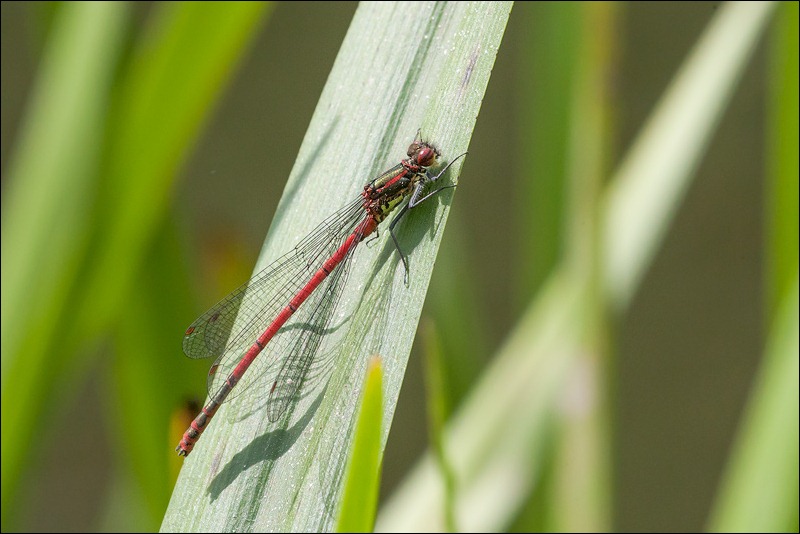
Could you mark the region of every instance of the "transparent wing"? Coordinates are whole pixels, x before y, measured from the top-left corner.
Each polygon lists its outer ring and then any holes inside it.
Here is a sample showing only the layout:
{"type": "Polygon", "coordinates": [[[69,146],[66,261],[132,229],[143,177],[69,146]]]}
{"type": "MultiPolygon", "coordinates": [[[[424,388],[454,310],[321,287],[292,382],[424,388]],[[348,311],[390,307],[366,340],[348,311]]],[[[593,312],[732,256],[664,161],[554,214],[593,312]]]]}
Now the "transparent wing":
{"type": "Polygon", "coordinates": [[[305,381],[310,367],[322,341],[323,335],[329,327],[349,275],[351,259],[357,246],[353,246],[337,268],[329,275],[323,288],[318,288],[313,304],[308,306],[309,316],[302,331],[290,341],[286,357],[280,359],[284,362],[277,377],[271,386],[267,407],[269,420],[275,422],[282,416],[290,402],[295,399],[299,389],[305,381]]]}
{"type": "MultiPolygon", "coordinates": [[[[247,283],[237,289],[202,315],[187,329],[183,343],[184,354],[192,358],[217,357],[209,372],[208,383],[209,395],[214,394],[253,343],[295,295],[309,280],[326,259],[331,256],[364,217],[361,198],[359,197],[323,221],[292,250],[263,269],[247,283]]],[[[307,332],[315,317],[313,312],[319,305],[321,290],[328,291],[333,273],[280,330],[259,355],[228,397],[233,399],[269,369],[276,369],[282,365],[290,347],[307,332]]]]}

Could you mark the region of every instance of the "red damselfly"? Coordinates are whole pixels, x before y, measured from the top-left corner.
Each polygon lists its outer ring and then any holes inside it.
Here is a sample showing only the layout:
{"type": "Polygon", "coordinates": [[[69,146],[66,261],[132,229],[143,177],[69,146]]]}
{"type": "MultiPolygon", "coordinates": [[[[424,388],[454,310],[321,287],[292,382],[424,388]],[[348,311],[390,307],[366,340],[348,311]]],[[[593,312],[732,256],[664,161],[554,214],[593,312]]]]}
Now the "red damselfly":
{"type": "Polygon", "coordinates": [[[407,199],[388,227],[404,267],[407,282],[409,266],[394,232],[395,226],[407,212],[438,193],[455,185],[446,185],[427,192],[428,186],[437,181],[462,154],[455,158],[435,176],[428,169],[436,165],[441,152],[431,144],[420,139],[419,132],[407,151],[407,158],[366,184],[359,196],[323,221],[292,250],[272,263],[197,319],[186,331],[183,343],[184,353],[191,358],[217,357],[208,376],[209,401],[188,428],[176,450],[182,456],[188,455],[216,412],[238,384],[237,393],[252,384],[268,369],[280,369],[269,387],[269,398],[266,405],[269,421],[277,421],[301,387],[337,304],[349,272],[350,261],[358,244],[375,231],[384,219],[407,199]],[[245,372],[252,368],[245,379],[245,372]]]}

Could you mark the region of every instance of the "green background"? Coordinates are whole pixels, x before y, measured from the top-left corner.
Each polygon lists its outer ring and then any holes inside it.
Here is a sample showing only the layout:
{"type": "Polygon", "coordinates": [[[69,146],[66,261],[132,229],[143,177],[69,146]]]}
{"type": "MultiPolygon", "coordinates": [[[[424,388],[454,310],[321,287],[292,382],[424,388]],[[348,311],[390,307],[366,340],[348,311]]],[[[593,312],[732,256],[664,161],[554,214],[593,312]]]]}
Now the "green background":
{"type": "MultiPolygon", "coordinates": [[[[612,525],[613,530],[697,530],[706,526],[770,329],[764,238],[771,214],[765,192],[770,148],[766,131],[770,69],[769,40],[762,40],[740,82],[673,222],[628,310],[613,320],[611,380],[613,494],[612,525]]],[[[150,276],[147,270],[164,270],[183,283],[172,310],[157,306],[178,327],[156,333],[158,358],[181,361],[181,327],[249,276],[324,83],[355,10],[356,3],[278,3],[254,32],[252,41],[211,112],[179,171],[167,215],[171,230],[146,248],[148,257],[136,275],[137,288],[149,289],[169,276],[150,276]]],[[[513,9],[472,140],[422,318],[438,324],[443,346],[457,355],[448,381],[454,406],[515,325],[563,246],[558,226],[561,186],[549,182],[559,165],[539,131],[531,135],[530,124],[558,112],[545,101],[557,79],[541,79],[537,68],[559,73],[536,39],[549,32],[569,44],[571,27],[541,7],[519,2],[513,9]],[[453,288],[453,270],[468,274],[469,288],[453,288]],[[461,316],[440,316],[456,305],[461,316]]],[[[120,373],[131,372],[130,386],[147,398],[150,385],[116,360],[138,356],[123,346],[138,330],[98,333],[77,363],[64,370],[46,404],[15,495],[13,515],[3,516],[3,530],[158,529],[169,489],[153,503],[140,470],[155,469],[130,455],[139,431],[155,418],[145,401],[137,421],[128,421],[122,448],[117,394],[120,373]]],[[[613,170],[719,5],[708,3],[632,3],[617,6],[614,32],[616,55],[611,83],[612,125],[606,165],[613,170]]],[[[9,161],[17,143],[44,46],[59,6],[2,2],[2,192],[5,225],[9,161]]],[[[381,498],[387,497],[428,445],[420,338],[411,357],[384,458],[381,498]]],[[[186,399],[204,396],[205,363],[180,362],[185,375],[176,381],[168,374],[161,379],[177,389],[173,406],[157,406],[161,423],[186,399]]],[[[124,41],[137,37],[158,5],[135,5],[124,41]]],[[[148,313],[146,305],[131,303],[128,314],[148,313]]],[[[168,321],[152,320],[152,328],[161,330],[168,321]]],[[[4,412],[3,433],[11,432],[4,412]]],[[[65,358],[58,350],[47,358],[65,358]]],[[[171,363],[163,373],[177,372],[171,363]]]]}

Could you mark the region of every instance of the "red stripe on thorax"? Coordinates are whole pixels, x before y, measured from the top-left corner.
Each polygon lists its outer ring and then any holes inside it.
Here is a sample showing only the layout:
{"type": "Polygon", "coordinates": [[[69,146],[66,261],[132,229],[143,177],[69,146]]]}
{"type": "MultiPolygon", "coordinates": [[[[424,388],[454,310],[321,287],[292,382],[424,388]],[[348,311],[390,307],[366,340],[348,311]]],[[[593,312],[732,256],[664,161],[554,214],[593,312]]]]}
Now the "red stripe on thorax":
{"type": "Polygon", "coordinates": [[[380,189],[382,190],[390,187],[395,183],[404,177],[409,173],[409,169],[408,169],[404,167],[403,171],[399,173],[393,178],[384,184],[380,189]]]}

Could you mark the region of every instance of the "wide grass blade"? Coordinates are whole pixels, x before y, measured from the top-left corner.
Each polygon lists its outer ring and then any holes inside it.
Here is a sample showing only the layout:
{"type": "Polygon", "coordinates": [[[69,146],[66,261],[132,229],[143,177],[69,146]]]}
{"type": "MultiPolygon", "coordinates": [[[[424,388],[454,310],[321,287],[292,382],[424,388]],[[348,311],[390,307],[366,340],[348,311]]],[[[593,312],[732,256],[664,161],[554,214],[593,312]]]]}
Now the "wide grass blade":
{"type": "MultiPolygon", "coordinates": [[[[351,267],[334,332],[327,334],[322,353],[315,356],[319,366],[332,365],[332,374],[315,368],[302,396],[279,425],[270,425],[258,400],[236,399],[223,408],[186,462],[161,529],[166,530],[230,531],[234,530],[331,531],[339,505],[343,473],[355,420],[355,407],[368,354],[383,354],[385,367],[383,446],[386,440],[452,194],[446,192],[405,218],[396,232],[410,261],[410,284],[406,286],[394,245],[384,238],[371,246],[361,246],[351,267]]],[[[318,104],[259,261],[261,267],[290,248],[317,223],[358,194],[365,182],[382,170],[398,162],[418,130],[441,148],[445,163],[466,150],[511,7],[510,3],[400,3],[361,3],[354,18],[318,104]]],[[[462,158],[443,179],[454,180],[464,162],[462,158]]]]}

